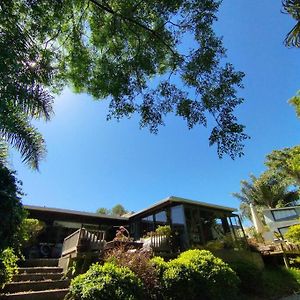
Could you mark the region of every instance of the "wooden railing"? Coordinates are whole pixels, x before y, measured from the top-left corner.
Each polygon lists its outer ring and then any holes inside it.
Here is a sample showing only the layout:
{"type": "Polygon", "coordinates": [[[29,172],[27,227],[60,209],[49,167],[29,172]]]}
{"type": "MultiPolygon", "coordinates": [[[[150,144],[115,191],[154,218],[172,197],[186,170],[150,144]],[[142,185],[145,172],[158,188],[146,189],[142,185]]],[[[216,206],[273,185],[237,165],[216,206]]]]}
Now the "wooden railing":
{"type": "Polygon", "coordinates": [[[287,244],[283,244],[283,250],[287,253],[291,253],[300,254],[300,245],[293,244],[289,244],[285,243],[287,244]]]}
{"type": "Polygon", "coordinates": [[[78,230],[74,232],[70,235],[65,238],[63,244],[62,253],[62,257],[67,255],[73,252],[76,252],[77,250],[77,245],[78,247],[81,231],[83,229],[78,229],[78,230]]]}
{"type": "Polygon", "coordinates": [[[88,251],[100,251],[104,249],[105,243],[105,232],[103,231],[88,231],[84,228],[82,228],[77,230],[73,233],[64,239],[63,247],[62,252],[62,257],[63,257],[72,253],[76,253],[88,251]]]}
{"type": "Polygon", "coordinates": [[[171,250],[170,243],[170,239],[168,236],[159,234],[154,232],[150,234],[150,241],[151,239],[150,245],[153,250],[159,252],[170,252],[171,250]]]}

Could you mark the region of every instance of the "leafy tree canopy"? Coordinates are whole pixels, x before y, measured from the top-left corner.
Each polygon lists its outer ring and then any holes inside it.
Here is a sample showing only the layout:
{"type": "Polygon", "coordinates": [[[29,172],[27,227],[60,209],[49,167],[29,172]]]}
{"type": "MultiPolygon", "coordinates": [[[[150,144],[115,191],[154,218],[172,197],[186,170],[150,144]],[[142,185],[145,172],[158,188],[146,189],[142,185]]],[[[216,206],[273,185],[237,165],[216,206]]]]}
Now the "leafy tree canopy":
{"type": "Polygon", "coordinates": [[[294,106],[296,113],[297,117],[300,118],[300,91],[298,91],[297,94],[290,99],[289,98],[289,103],[294,106]]]}
{"type": "Polygon", "coordinates": [[[118,204],[114,206],[111,211],[112,213],[112,215],[121,216],[129,212],[120,204],[118,204]]]}
{"type": "Polygon", "coordinates": [[[26,213],[22,206],[21,201],[22,192],[20,188],[20,181],[17,180],[14,172],[7,168],[4,164],[0,163],[0,252],[4,250],[5,248],[10,247],[17,249],[19,248],[19,232],[20,232],[23,220],[26,216],[26,213]]]}
{"type": "Polygon", "coordinates": [[[274,171],[280,174],[284,178],[289,179],[293,183],[300,186],[300,146],[297,146],[289,148],[285,148],[281,150],[275,150],[270,153],[267,157],[265,164],[269,167],[269,169],[274,171]]]}
{"type": "MultiPolygon", "coordinates": [[[[140,126],[149,128],[151,132],[157,133],[159,125],[164,125],[164,118],[169,112],[185,119],[189,128],[199,125],[208,126],[208,121],[213,124],[209,140],[210,145],[216,145],[219,156],[227,154],[233,158],[243,154],[243,141],[247,138],[242,125],[238,123],[234,113],[235,107],[244,101],[235,94],[242,84],[243,73],[235,71],[232,64],[225,62],[225,51],[221,39],[215,35],[212,27],[220,4],[218,0],[171,0],[158,1],[114,0],[110,1],[94,0],[14,0],[4,0],[0,2],[1,26],[0,42],[6,47],[0,47],[1,75],[1,95],[6,101],[3,111],[8,111],[14,118],[0,133],[7,140],[12,144],[18,146],[26,161],[32,152],[37,154],[36,158],[41,157],[43,144],[41,138],[29,122],[28,116],[33,117],[41,116],[48,118],[51,111],[51,98],[48,87],[56,92],[65,86],[71,86],[75,92],[85,92],[97,99],[109,98],[110,102],[108,118],[116,118],[129,117],[136,113],[140,114],[140,126]],[[23,148],[26,142],[30,141],[34,149],[23,148]],[[20,136],[26,137],[20,140],[20,136]]],[[[0,124],[6,124],[0,117],[0,124]]]]}
{"type": "Polygon", "coordinates": [[[112,209],[109,209],[102,207],[98,209],[97,209],[96,213],[101,214],[108,215],[121,216],[129,212],[124,208],[124,206],[120,204],[116,204],[112,209]]]}
{"type": "Polygon", "coordinates": [[[96,212],[96,213],[106,215],[110,215],[111,213],[110,209],[109,209],[102,207],[100,208],[98,208],[96,212]]]}

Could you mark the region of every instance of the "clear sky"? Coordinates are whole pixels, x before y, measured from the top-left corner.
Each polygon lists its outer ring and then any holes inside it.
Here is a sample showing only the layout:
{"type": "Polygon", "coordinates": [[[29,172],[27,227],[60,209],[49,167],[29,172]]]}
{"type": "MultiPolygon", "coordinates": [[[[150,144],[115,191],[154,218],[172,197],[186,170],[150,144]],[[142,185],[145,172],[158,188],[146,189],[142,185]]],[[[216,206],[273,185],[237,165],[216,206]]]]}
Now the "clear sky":
{"type": "Polygon", "coordinates": [[[129,210],[137,211],[171,195],[238,208],[239,202],[230,194],[240,190],[240,180],[247,179],[250,173],[258,175],[265,169],[264,164],[265,155],[274,150],[299,144],[300,121],[287,101],[300,87],[299,73],[300,67],[300,49],[288,49],[284,47],[283,42],[285,35],[292,27],[294,23],[290,16],[281,13],[281,1],[261,0],[224,0],[219,13],[219,20],[215,26],[218,33],[224,37],[225,46],[228,50],[228,60],[234,64],[235,68],[246,73],[244,84],[246,88],[239,93],[246,101],[236,110],[240,122],[246,125],[246,131],[252,138],[246,142],[244,158],[233,160],[226,158],[220,160],[217,156],[215,147],[208,147],[209,130],[199,127],[189,131],[184,121],[173,117],[167,117],[166,127],[161,127],[158,135],[151,135],[147,129],[139,130],[138,118],[124,119],[119,122],[106,120],[108,101],[96,102],[85,94],[76,95],[67,90],[55,100],[55,117],[49,123],[39,123],[38,127],[44,136],[47,143],[48,153],[47,158],[41,164],[40,172],[33,171],[21,163],[18,153],[13,152],[11,157],[12,165],[18,172],[18,176],[23,182],[23,190],[27,195],[22,199],[25,204],[89,211],[93,212],[100,207],[110,208],[119,202],[129,210]]]}

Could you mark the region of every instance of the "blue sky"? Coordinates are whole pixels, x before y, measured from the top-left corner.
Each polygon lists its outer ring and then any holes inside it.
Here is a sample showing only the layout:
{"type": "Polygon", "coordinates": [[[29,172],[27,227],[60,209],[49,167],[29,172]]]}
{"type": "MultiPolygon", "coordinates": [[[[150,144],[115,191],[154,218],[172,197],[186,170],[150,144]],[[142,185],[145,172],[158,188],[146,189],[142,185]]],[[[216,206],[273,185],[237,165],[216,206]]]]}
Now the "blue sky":
{"type": "Polygon", "coordinates": [[[208,146],[209,130],[199,127],[189,131],[184,121],[171,116],[166,119],[166,127],[161,127],[158,135],[151,135],[147,129],[140,130],[137,117],[117,121],[106,121],[108,101],[96,102],[86,95],[76,95],[66,89],[55,101],[55,116],[51,122],[37,124],[44,137],[47,143],[48,155],[41,165],[40,172],[33,171],[21,163],[18,153],[12,151],[11,162],[23,184],[23,190],[27,194],[22,200],[26,204],[90,211],[94,211],[100,207],[110,208],[119,202],[129,210],[137,211],[171,195],[238,208],[239,202],[230,194],[240,190],[240,180],[247,179],[250,172],[259,175],[264,169],[264,157],[273,150],[299,144],[300,121],[287,101],[300,87],[299,73],[300,67],[300,49],[286,49],[282,41],[295,22],[288,16],[281,13],[281,1],[259,0],[224,0],[219,13],[219,20],[215,26],[218,33],[224,37],[224,43],[228,51],[228,60],[234,64],[235,68],[246,73],[244,81],[245,88],[239,92],[245,101],[236,112],[240,122],[246,125],[246,131],[252,138],[245,144],[245,157],[234,160],[228,158],[218,159],[215,148],[208,146]]]}

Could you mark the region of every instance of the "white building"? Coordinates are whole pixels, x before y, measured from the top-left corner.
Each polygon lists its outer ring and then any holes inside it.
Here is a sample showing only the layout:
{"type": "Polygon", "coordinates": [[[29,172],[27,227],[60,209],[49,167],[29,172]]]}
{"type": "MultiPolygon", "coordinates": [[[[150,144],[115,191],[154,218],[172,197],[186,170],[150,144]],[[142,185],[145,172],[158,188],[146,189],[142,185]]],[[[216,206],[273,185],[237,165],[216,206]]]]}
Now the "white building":
{"type": "Polygon", "coordinates": [[[277,237],[273,234],[275,233],[279,233],[283,239],[284,235],[290,226],[298,224],[300,224],[300,206],[293,206],[289,207],[279,208],[267,209],[263,210],[263,213],[266,224],[269,227],[270,231],[273,235],[273,240],[277,237]]]}

